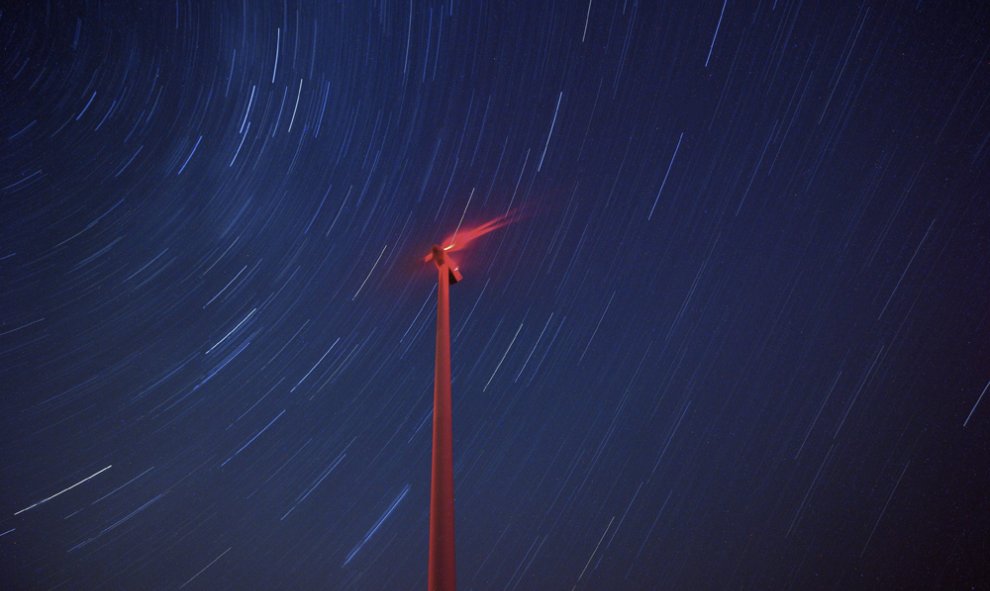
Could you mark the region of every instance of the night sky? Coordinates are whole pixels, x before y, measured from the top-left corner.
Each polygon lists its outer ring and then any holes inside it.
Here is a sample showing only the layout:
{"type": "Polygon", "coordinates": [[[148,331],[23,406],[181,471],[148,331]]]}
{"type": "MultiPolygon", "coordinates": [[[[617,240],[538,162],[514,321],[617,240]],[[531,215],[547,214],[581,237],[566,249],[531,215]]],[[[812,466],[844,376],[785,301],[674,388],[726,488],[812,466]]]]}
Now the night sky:
{"type": "Polygon", "coordinates": [[[441,1],[179,2],[8,2],[0,11],[0,576],[4,589],[423,589],[426,585],[436,273],[421,257],[442,237],[508,214],[513,221],[457,254],[464,281],[451,289],[458,580],[461,589],[987,589],[990,540],[990,6],[982,2],[773,0],[445,2],[441,1]]]}

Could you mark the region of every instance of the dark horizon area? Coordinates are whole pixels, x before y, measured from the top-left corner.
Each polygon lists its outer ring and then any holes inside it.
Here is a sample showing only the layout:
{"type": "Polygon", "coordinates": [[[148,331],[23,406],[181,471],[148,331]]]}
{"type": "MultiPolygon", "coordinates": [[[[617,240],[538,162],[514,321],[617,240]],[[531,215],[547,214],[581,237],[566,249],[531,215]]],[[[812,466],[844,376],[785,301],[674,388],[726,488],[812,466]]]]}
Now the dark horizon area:
{"type": "Polygon", "coordinates": [[[990,578],[990,264],[990,5],[980,3],[765,1],[392,2],[25,2],[0,8],[0,401],[0,585],[5,589],[419,589],[426,588],[436,271],[422,259],[443,238],[510,213],[513,221],[454,253],[464,279],[450,289],[458,588],[462,589],[982,589],[990,578]]]}

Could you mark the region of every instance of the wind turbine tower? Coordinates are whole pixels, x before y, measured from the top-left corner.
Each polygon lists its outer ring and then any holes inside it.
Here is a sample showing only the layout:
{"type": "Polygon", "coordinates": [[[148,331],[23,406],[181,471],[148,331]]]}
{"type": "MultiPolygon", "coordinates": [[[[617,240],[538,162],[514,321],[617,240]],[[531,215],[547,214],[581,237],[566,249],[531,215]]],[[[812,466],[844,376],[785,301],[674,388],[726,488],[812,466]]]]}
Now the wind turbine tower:
{"type": "Polygon", "coordinates": [[[456,591],[456,581],[452,421],[449,287],[463,280],[458,265],[450,257],[449,252],[463,249],[469,242],[509,223],[508,214],[474,228],[457,233],[444,241],[444,246],[434,245],[424,258],[424,262],[434,262],[438,273],[438,289],[432,451],[428,585],[429,591],[456,591]]]}
{"type": "Polygon", "coordinates": [[[462,279],[461,273],[442,247],[435,244],[426,259],[434,262],[438,271],[438,299],[437,316],[432,451],[428,587],[429,591],[454,591],[456,587],[453,461],[451,384],[450,330],[449,309],[449,287],[462,279]]]}

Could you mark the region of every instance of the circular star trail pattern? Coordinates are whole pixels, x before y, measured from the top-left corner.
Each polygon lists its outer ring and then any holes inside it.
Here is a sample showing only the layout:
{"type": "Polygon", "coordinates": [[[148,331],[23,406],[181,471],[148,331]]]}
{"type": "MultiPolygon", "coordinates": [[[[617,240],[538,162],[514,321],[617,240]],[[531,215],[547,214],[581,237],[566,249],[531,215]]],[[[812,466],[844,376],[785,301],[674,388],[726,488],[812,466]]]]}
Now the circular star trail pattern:
{"type": "Polygon", "coordinates": [[[458,576],[463,589],[967,588],[984,580],[988,507],[990,247],[990,11],[980,3],[763,1],[637,2],[182,2],[24,3],[0,11],[2,94],[0,173],[0,567],[6,589],[418,589],[426,584],[436,274],[421,258],[449,233],[509,214],[513,223],[475,241],[458,258],[465,280],[451,290],[458,576]]]}

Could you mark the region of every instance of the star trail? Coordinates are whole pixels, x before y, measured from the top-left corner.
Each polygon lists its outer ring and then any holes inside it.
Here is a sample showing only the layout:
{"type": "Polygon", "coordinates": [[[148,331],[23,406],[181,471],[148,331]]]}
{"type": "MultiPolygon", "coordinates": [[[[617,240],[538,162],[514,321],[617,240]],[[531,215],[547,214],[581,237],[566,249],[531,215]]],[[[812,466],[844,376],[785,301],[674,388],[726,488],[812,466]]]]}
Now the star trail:
{"type": "Polygon", "coordinates": [[[785,0],[459,2],[455,0],[124,2],[10,2],[0,7],[0,479],[0,587],[11,589],[423,589],[427,583],[436,270],[422,255],[448,239],[464,279],[450,289],[457,578],[461,589],[970,589],[985,585],[990,509],[990,34],[990,6],[983,3],[785,0]]]}

